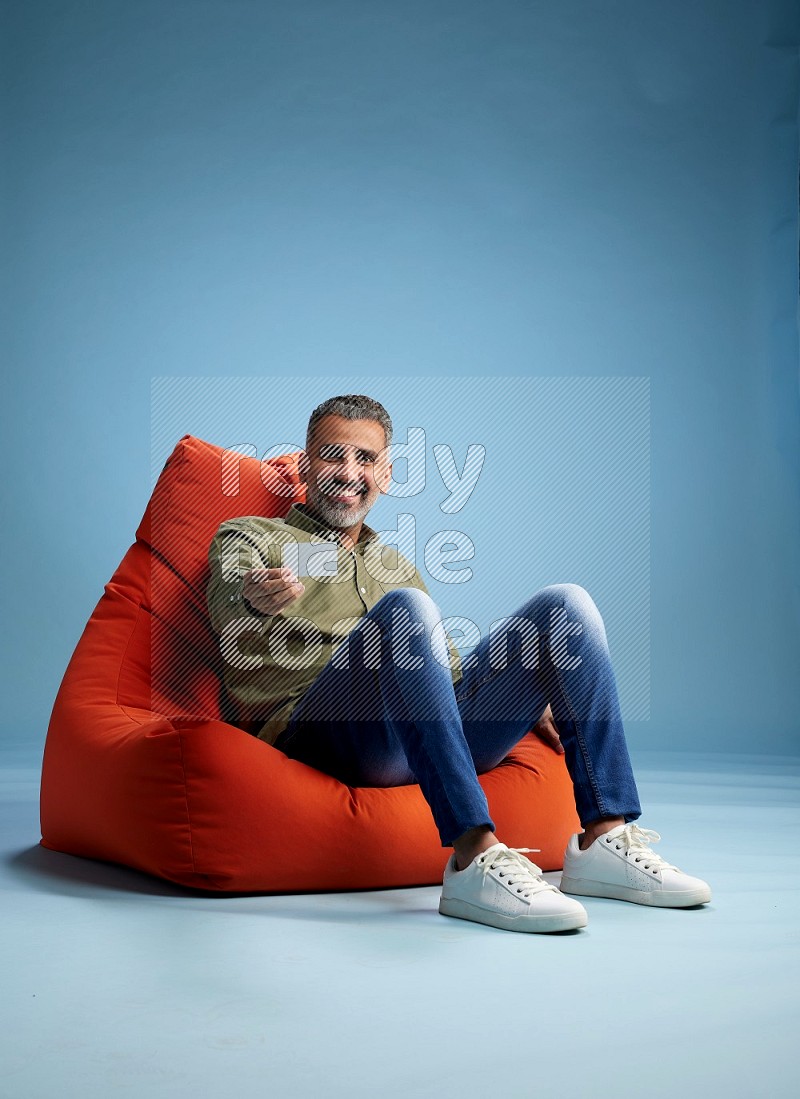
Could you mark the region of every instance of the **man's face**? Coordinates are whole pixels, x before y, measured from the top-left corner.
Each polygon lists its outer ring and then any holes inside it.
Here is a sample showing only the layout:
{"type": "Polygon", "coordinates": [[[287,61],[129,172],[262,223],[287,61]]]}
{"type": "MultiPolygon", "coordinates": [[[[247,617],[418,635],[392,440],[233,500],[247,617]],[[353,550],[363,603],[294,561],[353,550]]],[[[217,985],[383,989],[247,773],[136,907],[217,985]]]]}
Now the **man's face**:
{"type": "Polygon", "coordinates": [[[306,506],[331,527],[346,530],[361,522],[382,493],[386,491],[391,479],[383,425],[371,420],[350,420],[330,413],[322,418],[317,425],[308,452],[303,452],[300,461],[300,476],[307,484],[306,506]]]}

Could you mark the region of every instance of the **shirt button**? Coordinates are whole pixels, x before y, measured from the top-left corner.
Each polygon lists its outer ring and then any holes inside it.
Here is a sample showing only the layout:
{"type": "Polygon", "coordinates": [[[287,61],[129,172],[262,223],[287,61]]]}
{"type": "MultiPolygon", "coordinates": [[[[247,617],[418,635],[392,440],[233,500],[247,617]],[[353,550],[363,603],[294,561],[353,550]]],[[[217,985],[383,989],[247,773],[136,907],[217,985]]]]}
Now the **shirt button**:
{"type": "Polygon", "coordinates": [[[366,592],[366,588],[363,586],[362,585],[360,589],[362,593],[364,593],[366,592]]]}

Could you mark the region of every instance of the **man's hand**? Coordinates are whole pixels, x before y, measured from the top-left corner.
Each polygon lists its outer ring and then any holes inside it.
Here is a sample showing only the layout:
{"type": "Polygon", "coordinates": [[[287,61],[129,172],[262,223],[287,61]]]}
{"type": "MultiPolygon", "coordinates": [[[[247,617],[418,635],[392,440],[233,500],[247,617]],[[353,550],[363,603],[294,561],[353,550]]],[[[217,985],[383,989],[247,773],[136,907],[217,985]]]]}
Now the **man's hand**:
{"type": "Polygon", "coordinates": [[[555,725],[550,705],[548,705],[537,723],[531,731],[541,739],[546,744],[559,754],[564,754],[564,749],[555,725]]]}
{"type": "Polygon", "coordinates": [[[277,614],[301,595],[306,588],[288,568],[270,568],[266,569],[251,570],[244,574],[244,582],[242,594],[252,608],[259,613],[272,616],[277,614]]]}

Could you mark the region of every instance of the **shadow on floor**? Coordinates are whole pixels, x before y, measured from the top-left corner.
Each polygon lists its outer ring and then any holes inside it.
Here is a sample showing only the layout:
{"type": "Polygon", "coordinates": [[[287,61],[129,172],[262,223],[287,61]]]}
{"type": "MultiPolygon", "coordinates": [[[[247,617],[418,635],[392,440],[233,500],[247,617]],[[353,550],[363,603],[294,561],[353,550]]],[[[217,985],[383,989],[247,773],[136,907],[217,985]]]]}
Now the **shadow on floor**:
{"type": "MultiPolygon", "coordinates": [[[[37,892],[54,893],[64,896],[95,897],[114,893],[190,901],[195,899],[219,901],[271,899],[277,916],[302,918],[327,919],[352,920],[352,904],[357,898],[361,916],[365,909],[374,908],[374,914],[397,915],[398,911],[427,913],[431,905],[419,903],[418,890],[428,889],[438,894],[439,886],[410,886],[387,889],[368,889],[343,892],[314,890],[285,892],[227,892],[191,889],[122,865],[53,851],[39,844],[17,851],[4,860],[6,872],[37,892]],[[290,910],[293,897],[315,897],[314,906],[304,902],[290,910]]],[[[261,911],[268,916],[270,911],[261,906],[261,911]]]]}
{"type": "Polygon", "coordinates": [[[158,896],[181,897],[196,895],[194,891],[121,865],[55,852],[38,844],[16,852],[5,860],[7,869],[30,885],[42,891],[50,889],[63,895],[79,895],[84,897],[88,894],[112,891],[158,896]]]}

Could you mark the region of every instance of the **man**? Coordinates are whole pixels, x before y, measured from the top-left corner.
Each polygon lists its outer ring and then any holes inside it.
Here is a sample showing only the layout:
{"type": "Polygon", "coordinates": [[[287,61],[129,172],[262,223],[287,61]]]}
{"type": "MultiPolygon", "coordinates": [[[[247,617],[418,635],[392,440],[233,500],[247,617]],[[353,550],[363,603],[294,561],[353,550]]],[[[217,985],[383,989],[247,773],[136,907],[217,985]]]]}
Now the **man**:
{"type": "Polygon", "coordinates": [[[478,645],[463,666],[421,575],[394,546],[384,546],[363,519],[391,482],[391,420],[383,406],[365,395],[331,397],[312,412],[300,468],[307,502],[291,506],[284,520],[245,516],[222,524],[210,547],[209,611],[223,651],[226,687],[246,719],[262,723],[257,735],[291,756],[353,785],[384,786],[418,783],[431,808],[443,845],[455,850],[445,866],[440,913],[516,931],[553,932],[586,926],[587,912],[572,895],[610,897],[648,905],[684,907],[707,903],[711,894],[707,883],[687,875],[651,850],[659,834],[636,825],[641,809],[627,749],[603,622],[588,592],[574,584],[543,587],[478,645]],[[569,838],[560,890],[546,881],[537,865],[499,840],[477,775],[495,767],[530,728],[566,758],[583,832],[569,838]],[[303,582],[286,561],[302,548],[307,559],[321,558],[303,582]]]}

